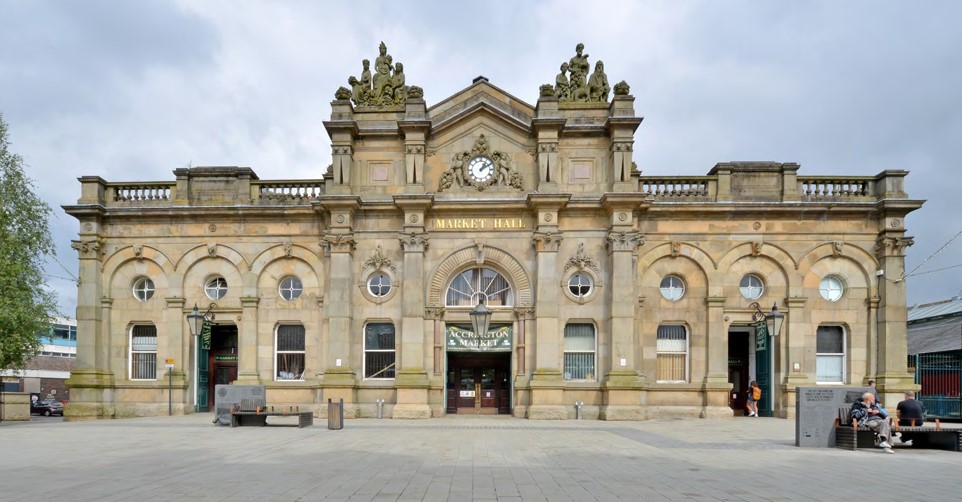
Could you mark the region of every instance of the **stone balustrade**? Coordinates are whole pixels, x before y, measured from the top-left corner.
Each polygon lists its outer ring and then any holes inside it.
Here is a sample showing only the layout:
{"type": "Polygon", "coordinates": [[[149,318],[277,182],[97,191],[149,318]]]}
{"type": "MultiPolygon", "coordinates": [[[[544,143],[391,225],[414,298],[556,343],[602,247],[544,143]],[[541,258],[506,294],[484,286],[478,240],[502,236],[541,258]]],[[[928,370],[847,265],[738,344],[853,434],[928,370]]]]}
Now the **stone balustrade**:
{"type": "Polygon", "coordinates": [[[714,177],[709,176],[699,177],[651,177],[641,176],[640,180],[641,192],[656,199],[677,198],[693,198],[706,199],[714,197],[716,181],[714,177]]]}
{"type": "Polygon", "coordinates": [[[874,199],[876,195],[874,186],[875,178],[871,177],[814,176],[799,176],[797,180],[799,194],[804,201],[830,200],[845,200],[874,199]]]}
{"type": "Polygon", "coordinates": [[[173,191],[175,186],[175,182],[140,182],[136,183],[106,183],[107,201],[126,203],[141,203],[168,202],[171,200],[173,191]]]}
{"type": "Polygon", "coordinates": [[[281,202],[308,203],[324,193],[324,180],[260,180],[251,182],[251,199],[257,203],[268,204],[281,202]]]}

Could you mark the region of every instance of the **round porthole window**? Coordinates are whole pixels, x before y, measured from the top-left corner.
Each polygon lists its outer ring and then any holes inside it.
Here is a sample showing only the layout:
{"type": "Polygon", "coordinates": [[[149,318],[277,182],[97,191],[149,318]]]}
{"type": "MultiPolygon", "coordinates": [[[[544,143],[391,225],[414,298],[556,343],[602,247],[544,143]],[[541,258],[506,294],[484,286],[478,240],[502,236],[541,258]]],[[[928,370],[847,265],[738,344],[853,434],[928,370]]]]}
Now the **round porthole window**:
{"type": "Polygon", "coordinates": [[[823,278],[820,283],[819,290],[820,293],[823,298],[828,301],[833,302],[840,300],[844,292],[844,284],[839,277],[831,275],[823,278]]]}
{"type": "Polygon", "coordinates": [[[376,297],[384,297],[390,293],[392,286],[391,278],[386,273],[376,273],[371,276],[368,281],[368,290],[370,294],[376,297]]]}
{"type": "Polygon", "coordinates": [[[668,275],[663,278],[660,285],[660,291],[662,296],[669,301],[677,301],[684,297],[685,291],[685,283],[681,278],[675,275],[668,275]]]}
{"type": "Polygon", "coordinates": [[[134,283],[132,289],[134,297],[140,301],[146,301],[152,298],[155,290],[153,281],[146,277],[139,277],[134,283]]]}
{"type": "Polygon", "coordinates": [[[741,279],[740,286],[740,293],[745,299],[756,300],[760,298],[764,291],[764,283],[757,275],[751,274],[747,274],[741,279]]]}
{"type": "Polygon", "coordinates": [[[593,284],[591,278],[584,274],[578,273],[570,276],[568,283],[568,289],[573,296],[580,298],[588,296],[592,290],[593,284]]]}
{"type": "Polygon", "coordinates": [[[228,285],[226,280],[222,277],[214,277],[209,279],[205,285],[205,294],[212,300],[219,300],[226,296],[228,285]]]}
{"type": "Polygon", "coordinates": [[[289,301],[297,299],[303,291],[303,286],[301,280],[298,278],[293,276],[289,276],[282,279],[278,288],[280,296],[285,300],[289,301]]]}

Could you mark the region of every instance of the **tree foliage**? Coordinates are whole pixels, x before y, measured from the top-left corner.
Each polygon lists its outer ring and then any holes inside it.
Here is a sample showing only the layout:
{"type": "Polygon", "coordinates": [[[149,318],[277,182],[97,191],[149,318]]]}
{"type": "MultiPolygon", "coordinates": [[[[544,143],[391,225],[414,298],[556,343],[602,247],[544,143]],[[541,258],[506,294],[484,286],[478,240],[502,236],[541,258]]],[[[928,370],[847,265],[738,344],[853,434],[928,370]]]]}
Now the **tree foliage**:
{"type": "Polygon", "coordinates": [[[41,348],[40,334],[47,332],[57,307],[55,295],[46,286],[43,271],[44,257],[56,253],[48,224],[51,208],[35,192],[34,182],[24,173],[23,159],[9,150],[7,125],[0,113],[0,368],[21,369],[41,348]]]}

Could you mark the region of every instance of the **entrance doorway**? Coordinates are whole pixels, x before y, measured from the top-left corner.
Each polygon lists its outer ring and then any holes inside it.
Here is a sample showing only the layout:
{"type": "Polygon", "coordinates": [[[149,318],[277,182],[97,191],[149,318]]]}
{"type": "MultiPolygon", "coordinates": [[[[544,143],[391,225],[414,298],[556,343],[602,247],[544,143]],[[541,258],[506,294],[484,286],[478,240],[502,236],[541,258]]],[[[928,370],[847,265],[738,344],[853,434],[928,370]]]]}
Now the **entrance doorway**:
{"type": "Polygon", "coordinates": [[[747,415],[746,406],[750,380],[749,333],[742,331],[730,331],[728,345],[728,380],[733,386],[729,398],[731,407],[735,416],[747,415]]]}
{"type": "Polygon", "coordinates": [[[448,353],[447,380],[447,414],[510,414],[510,352],[490,354],[468,354],[448,353]]]}
{"type": "Polygon", "coordinates": [[[209,371],[207,399],[208,410],[214,410],[214,393],[215,385],[229,384],[237,379],[238,351],[238,333],[236,325],[213,325],[211,332],[211,346],[208,356],[208,365],[209,371]]]}

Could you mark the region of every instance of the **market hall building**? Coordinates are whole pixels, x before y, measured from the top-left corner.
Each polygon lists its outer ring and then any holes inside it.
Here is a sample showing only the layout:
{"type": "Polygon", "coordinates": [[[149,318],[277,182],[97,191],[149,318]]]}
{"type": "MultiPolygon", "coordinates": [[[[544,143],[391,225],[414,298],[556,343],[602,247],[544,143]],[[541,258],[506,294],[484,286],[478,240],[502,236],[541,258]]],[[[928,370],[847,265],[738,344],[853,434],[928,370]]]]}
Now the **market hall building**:
{"type": "Polygon", "coordinates": [[[905,170],[885,170],[875,176],[807,175],[793,162],[722,162],[702,176],[643,176],[633,157],[634,136],[642,121],[625,81],[610,85],[602,62],[590,65],[580,46],[532,106],[479,77],[463,90],[430,106],[382,44],[372,67],[368,59],[336,94],[325,126],[332,143],[332,164],[318,167],[317,179],[262,179],[248,167],[176,168],[173,180],[116,182],[82,176],[80,200],[64,209],[79,221],[78,367],[69,380],[68,420],[167,414],[168,365],[175,414],[212,410],[214,384],[264,384],[269,404],[309,407],[324,415],[327,399],[344,400],[346,417],[371,417],[383,398],[385,417],[424,418],[466,413],[496,413],[538,419],[592,418],[626,420],[672,417],[730,417],[741,414],[750,379],[761,383],[763,415],[793,417],[796,386],[862,384],[872,377],[888,401],[916,386],[907,370],[904,262],[907,214],[922,205],[904,192],[905,170]],[[187,322],[196,304],[209,323],[199,334],[187,322]]]}

